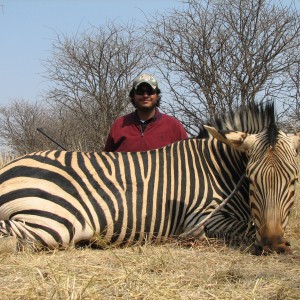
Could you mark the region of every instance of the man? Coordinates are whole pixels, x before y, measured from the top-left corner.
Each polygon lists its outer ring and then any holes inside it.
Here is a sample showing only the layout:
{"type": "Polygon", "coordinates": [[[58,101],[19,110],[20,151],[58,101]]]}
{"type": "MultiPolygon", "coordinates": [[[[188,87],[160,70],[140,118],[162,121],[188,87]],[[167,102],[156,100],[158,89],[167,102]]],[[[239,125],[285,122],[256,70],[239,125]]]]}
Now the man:
{"type": "Polygon", "coordinates": [[[181,123],[176,119],[160,112],[158,108],[161,98],[161,93],[156,80],[152,75],[147,74],[143,74],[134,79],[132,87],[129,94],[132,103],[136,108],[135,112],[128,114],[117,119],[113,124],[109,133],[104,150],[105,151],[130,152],[143,151],[160,148],[180,140],[188,138],[187,134],[181,123]]]}

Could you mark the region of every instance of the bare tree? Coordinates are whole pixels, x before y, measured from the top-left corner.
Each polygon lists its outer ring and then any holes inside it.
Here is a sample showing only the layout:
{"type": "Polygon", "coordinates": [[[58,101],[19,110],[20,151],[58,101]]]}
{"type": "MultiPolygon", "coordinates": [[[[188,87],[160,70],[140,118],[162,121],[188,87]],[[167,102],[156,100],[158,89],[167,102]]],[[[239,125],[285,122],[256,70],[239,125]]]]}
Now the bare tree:
{"type": "Polygon", "coordinates": [[[296,63],[290,68],[284,88],[285,95],[279,99],[281,107],[280,112],[281,110],[281,121],[283,126],[290,131],[298,132],[300,129],[300,60],[296,63]]]}
{"type": "Polygon", "coordinates": [[[52,57],[45,62],[46,72],[45,77],[51,81],[54,87],[46,94],[47,100],[52,103],[65,119],[73,139],[82,150],[100,150],[103,146],[112,121],[121,114],[132,109],[128,96],[130,84],[134,77],[146,69],[148,65],[146,49],[134,26],[130,25],[122,26],[109,23],[107,26],[93,29],[71,37],[58,35],[53,45],[52,57]],[[72,122],[68,118],[72,117],[72,122]]]}
{"type": "Polygon", "coordinates": [[[71,111],[64,107],[54,106],[49,106],[45,101],[40,101],[33,103],[29,101],[21,100],[16,100],[7,106],[0,107],[0,148],[6,152],[12,152],[15,156],[22,155],[36,151],[56,149],[61,150],[58,144],[68,150],[80,150],[88,148],[89,145],[83,144],[86,140],[80,138],[85,135],[85,128],[77,120],[76,115],[71,111]],[[37,129],[41,129],[46,135],[43,134],[37,129]]]}
{"type": "Polygon", "coordinates": [[[288,75],[292,68],[299,63],[299,42],[300,24],[299,13],[291,7],[276,6],[272,1],[258,0],[217,0],[207,1],[187,0],[185,9],[179,10],[173,10],[168,16],[160,15],[149,21],[150,33],[145,37],[150,37],[151,42],[153,58],[169,85],[172,96],[169,107],[171,113],[179,117],[191,135],[196,134],[203,120],[210,119],[218,112],[230,111],[256,101],[264,101],[271,98],[276,99],[285,96],[287,83],[292,89],[298,88],[288,75]]]}
{"type": "Polygon", "coordinates": [[[33,103],[23,100],[15,100],[8,106],[0,108],[0,133],[1,147],[8,149],[16,155],[24,155],[24,154],[40,150],[52,149],[56,149],[57,146],[41,135],[36,129],[40,127],[46,128],[47,132],[53,135],[57,138],[53,124],[52,114],[48,107],[46,108],[45,104],[40,102],[33,103]]]}

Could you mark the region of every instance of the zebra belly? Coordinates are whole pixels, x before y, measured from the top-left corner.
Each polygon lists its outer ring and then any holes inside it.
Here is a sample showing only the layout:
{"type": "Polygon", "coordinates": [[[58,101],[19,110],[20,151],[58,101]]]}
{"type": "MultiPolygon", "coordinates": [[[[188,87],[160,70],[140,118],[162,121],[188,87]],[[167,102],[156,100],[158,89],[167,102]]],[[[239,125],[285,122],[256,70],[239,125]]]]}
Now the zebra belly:
{"type": "Polygon", "coordinates": [[[39,241],[44,245],[50,247],[64,246],[77,243],[83,240],[92,240],[96,237],[110,244],[129,244],[148,240],[159,242],[168,237],[173,227],[172,218],[168,217],[170,213],[167,208],[162,208],[163,214],[152,213],[153,207],[150,210],[138,203],[134,204],[128,201],[125,197],[117,202],[116,207],[109,206],[109,202],[100,198],[93,206],[90,199],[85,195],[81,195],[79,199],[73,196],[80,194],[76,190],[72,193],[59,189],[53,182],[40,180],[28,178],[18,182],[19,187],[16,191],[12,178],[10,184],[2,185],[2,195],[0,199],[0,210],[1,228],[0,230],[3,235],[12,235],[22,239],[26,238],[39,241]],[[27,188],[27,186],[33,186],[36,188],[27,188]]]}

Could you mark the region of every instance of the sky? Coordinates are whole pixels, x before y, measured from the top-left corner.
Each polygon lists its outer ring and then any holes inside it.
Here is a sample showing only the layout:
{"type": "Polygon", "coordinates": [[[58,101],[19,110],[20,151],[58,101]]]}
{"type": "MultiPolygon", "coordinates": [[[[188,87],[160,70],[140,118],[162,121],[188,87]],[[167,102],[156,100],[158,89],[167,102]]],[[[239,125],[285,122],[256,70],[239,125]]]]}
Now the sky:
{"type": "Polygon", "coordinates": [[[138,22],[145,20],[145,16],[153,15],[157,12],[161,13],[166,12],[173,8],[178,8],[183,4],[178,0],[25,0],[0,0],[0,106],[6,106],[14,100],[22,100],[35,101],[39,99],[42,93],[47,87],[47,82],[42,75],[45,70],[42,64],[43,60],[50,58],[51,54],[52,44],[57,34],[71,35],[93,26],[101,26],[107,24],[108,21],[114,21],[118,23],[126,23],[134,20],[138,22]]]}

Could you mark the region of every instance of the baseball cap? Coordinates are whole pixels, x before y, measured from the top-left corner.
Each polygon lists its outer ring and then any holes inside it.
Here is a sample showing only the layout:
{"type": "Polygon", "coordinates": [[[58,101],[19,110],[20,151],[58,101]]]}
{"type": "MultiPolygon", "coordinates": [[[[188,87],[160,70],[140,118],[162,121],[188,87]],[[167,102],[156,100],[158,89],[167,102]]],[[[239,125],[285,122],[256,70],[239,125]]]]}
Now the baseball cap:
{"type": "Polygon", "coordinates": [[[137,89],[141,83],[146,83],[150,85],[153,89],[156,89],[158,86],[157,81],[152,75],[148,74],[142,74],[135,78],[133,82],[133,87],[131,88],[137,89]]]}

